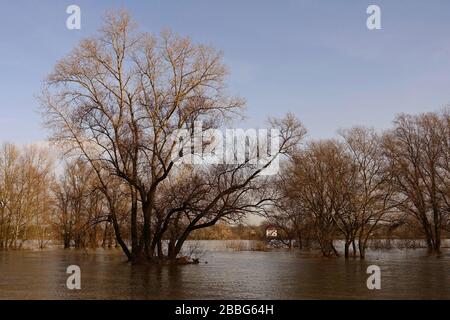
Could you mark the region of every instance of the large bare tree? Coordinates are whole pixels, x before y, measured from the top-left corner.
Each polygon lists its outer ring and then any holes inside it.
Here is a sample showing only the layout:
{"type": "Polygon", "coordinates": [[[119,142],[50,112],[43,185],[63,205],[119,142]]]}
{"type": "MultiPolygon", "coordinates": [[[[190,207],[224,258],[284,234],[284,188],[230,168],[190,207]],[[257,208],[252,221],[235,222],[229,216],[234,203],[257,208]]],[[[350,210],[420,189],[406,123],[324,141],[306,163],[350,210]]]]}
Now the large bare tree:
{"type": "MultiPolygon", "coordinates": [[[[167,228],[165,221],[172,218],[175,213],[186,212],[186,203],[168,209],[168,218],[163,219],[164,210],[156,206],[163,185],[169,177],[179,175],[181,171],[174,168],[181,157],[186,155],[184,147],[188,141],[202,137],[206,130],[219,127],[227,121],[240,114],[244,105],[242,99],[229,96],[226,91],[225,83],[226,69],[221,61],[221,54],[211,47],[195,44],[188,38],[180,37],[167,31],[158,36],[137,32],[134,23],[125,11],[107,15],[103,29],[97,37],[85,40],[66,57],[59,62],[48,79],[41,99],[47,124],[53,130],[52,139],[70,153],[82,156],[95,171],[107,200],[117,240],[131,261],[151,260],[155,259],[155,250],[167,228]],[[113,190],[110,183],[111,178],[128,187],[130,196],[130,218],[131,252],[122,236],[115,209],[113,190]],[[179,136],[180,130],[185,130],[189,135],[179,136]],[[203,125],[199,133],[196,127],[200,121],[203,125]]],[[[303,126],[289,118],[275,124],[282,128],[280,137],[282,141],[267,164],[256,168],[251,161],[229,167],[214,174],[223,177],[231,176],[226,186],[214,185],[215,196],[208,200],[202,199],[202,206],[195,207],[189,204],[189,222],[169,255],[171,259],[180,252],[182,244],[191,231],[214,224],[222,217],[225,209],[219,210],[219,205],[223,205],[240,190],[248,187],[277,156],[285,152],[303,136],[303,126]],[[216,213],[214,218],[204,221],[212,212],[216,213]]],[[[204,170],[202,179],[210,180],[208,172],[204,170]]],[[[205,142],[195,153],[204,149],[209,142],[205,142]]]]}

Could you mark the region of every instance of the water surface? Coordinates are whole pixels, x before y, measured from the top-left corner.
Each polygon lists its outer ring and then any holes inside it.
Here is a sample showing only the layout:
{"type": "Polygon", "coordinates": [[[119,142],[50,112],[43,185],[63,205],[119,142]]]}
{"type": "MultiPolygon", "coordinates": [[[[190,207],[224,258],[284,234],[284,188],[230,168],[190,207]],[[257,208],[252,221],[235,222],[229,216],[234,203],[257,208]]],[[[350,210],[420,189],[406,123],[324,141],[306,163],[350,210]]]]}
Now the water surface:
{"type": "Polygon", "coordinates": [[[201,247],[204,252],[201,255],[203,263],[197,265],[175,266],[132,266],[126,262],[120,250],[108,250],[82,251],[55,249],[43,251],[16,251],[0,252],[0,299],[450,299],[450,252],[447,248],[440,258],[429,256],[424,249],[386,250],[369,251],[367,260],[334,258],[327,259],[310,253],[302,253],[296,250],[248,251],[230,251],[224,242],[202,242],[201,247]],[[80,266],[82,273],[82,290],[71,291],[66,288],[66,267],[74,264],[80,266]],[[367,289],[366,284],[367,277],[366,268],[373,264],[380,266],[382,274],[381,290],[372,291],[367,289]]]}

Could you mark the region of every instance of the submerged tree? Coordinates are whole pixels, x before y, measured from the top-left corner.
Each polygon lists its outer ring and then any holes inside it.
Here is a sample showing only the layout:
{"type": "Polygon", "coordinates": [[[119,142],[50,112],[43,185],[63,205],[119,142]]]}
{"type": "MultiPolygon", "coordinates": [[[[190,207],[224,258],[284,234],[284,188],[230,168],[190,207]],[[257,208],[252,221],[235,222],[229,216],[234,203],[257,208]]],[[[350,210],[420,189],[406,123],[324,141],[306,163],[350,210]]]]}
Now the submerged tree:
{"type": "MultiPolygon", "coordinates": [[[[172,260],[180,251],[183,243],[191,231],[212,225],[230,213],[243,198],[261,203],[246,195],[253,187],[249,187],[277,155],[285,152],[305,134],[301,124],[291,119],[276,124],[282,127],[280,145],[266,165],[257,167],[249,158],[243,163],[227,166],[213,170],[197,168],[186,176],[194,175],[201,183],[186,186],[173,201],[164,201],[164,185],[185,179],[182,172],[174,167],[185,154],[181,151],[188,140],[200,138],[211,128],[217,128],[240,113],[244,105],[242,99],[229,96],[225,89],[226,70],[221,61],[221,54],[211,47],[195,44],[191,40],[164,31],[159,37],[137,32],[134,24],[126,12],[108,15],[98,37],[85,40],[66,57],[58,63],[46,83],[47,87],[42,96],[42,103],[47,124],[53,131],[52,139],[70,153],[80,156],[89,164],[96,174],[102,191],[108,204],[110,218],[114,227],[116,238],[129,260],[136,261],[159,259],[161,255],[155,254],[164,234],[170,229],[173,235],[182,230],[168,255],[172,260]],[[131,251],[123,239],[116,209],[117,196],[113,193],[120,189],[127,190],[130,197],[128,212],[130,217],[131,251]],[[202,198],[197,200],[196,188],[208,188],[210,192],[202,192],[202,198]],[[189,135],[180,136],[180,130],[185,130],[189,135]],[[200,121],[203,125],[199,132],[196,126],[200,121]],[[112,188],[111,181],[115,181],[116,187],[112,188]]],[[[200,145],[200,153],[210,142],[206,141],[200,145]]]]}
{"type": "MultiPolygon", "coordinates": [[[[352,237],[353,251],[355,254],[355,240],[357,240],[360,258],[364,258],[367,245],[369,239],[376,230],[383,224],[389,222],[389,214],[396,212],[396,206],[394,201],[395,191],[393,187],[393,177],[388,168],[389,160],[383,152],[381,136],[373,130],[359,127],[348,130],[344,130],[341,134],[345,142],[345,146],[351,160],[355,168],[355,192],[352,199],[353,207],[353,211],[351,215],[352,227],[352,237]]],[[[346,243],[346,256],[348,256],[348,243],[346,243]]]]}
{"type": "Polygon", "coordinates": [[[440,252],[442,231],[447,224],[450,212],[449,201],[450,196],[449,189],[450,182],[449,163],[449,144],[450,136],[449,115],[448,110],[441,113],[428,113],[415,116],[403,114],[398,116],[395,121],[395,127],[386,134],[384,141],[385,150],[390,160],[390,169],[394,178],[393,182],[397,193],[397,205],[399,209],[415,219],[421,227],[426,239],[429,250],[433,252],[440,252]]]}
{"type": "Polygon", "coordinates": [[[54,184],[53,189],[53,193],[55,212],[54,217],[52,222],[56,232],[63,241],[64,248],[69,248],[73,246],[76,248],[93,247],[97,247],[102,234],[103,236],[103,243],[105,243],[110,223],[111,223],[105,207],[105,199],[102,192],[98,188],[98,182],[95,173],[86,163],[78,159],[67,162],[64,170],[61,176],[54,184]]]}
{"type": "Polygon", "coordinates": [[[345,234],[346,242],[351,242],[351,221],[349,217],[352,211],[352,201],[356,186],[353,182],[355,175],[355,169],[350,159],[341,144],[333,140],[311,143],[295,157],[286,174],[292,177],[286,191],[289,197],[299,203],[303,214],[308,214],[311,218],[315,234],[315,238],[318,242],[324,256],[339,255],[333,243],[339,231],[345,234]]]}
{"type": "Polygon", "coordinates": [[[35,146],[20,148],[10,144],[3,144],[0,148],[0,249],[14,249],[21,248],[28,239],[35,239],[39,241],[39,247],[43,248],[50,236],[51,228],[52,199],[50,189],[53,180],[52,169],[52,162],[43,149],[35,146]]]}
{"type": "Polygon", "coordinates": [[[276,188],[281,192],[281,197],[277,202],[276,209],[268,216],[272,221],[301,243],[302,234],[307,238],[311,238],[311,230],[314,230],[313,239],[317,241],[324,255],[338,255],[338,251],[335,247],[333,240],[343,237],[344,243],[344,254],[347,259],[352,245],[354,256],[359,250],[359,257],[364,258],[369,239],[380,226],[388,221],[387,216],[396,207],[393,201],[394,191],[392,184],[392,176],[388,169],[388,159],[383,153],[380,136],[372,130],[361,128],[355,128],[341,132],[343,141],[333,140],[327,140],[310,143],[296,154],[292,161],[288,162],[285,169],[281,174],[276,188]]]}

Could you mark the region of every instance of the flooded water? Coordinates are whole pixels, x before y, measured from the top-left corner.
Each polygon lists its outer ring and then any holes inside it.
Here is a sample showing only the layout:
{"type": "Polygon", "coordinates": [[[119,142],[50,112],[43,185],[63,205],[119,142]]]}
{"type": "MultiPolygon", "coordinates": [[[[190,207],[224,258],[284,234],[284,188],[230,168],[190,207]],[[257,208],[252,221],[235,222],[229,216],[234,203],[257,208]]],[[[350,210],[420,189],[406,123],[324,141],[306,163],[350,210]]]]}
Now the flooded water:
{"type": "Polygon", "coordinates": [[[306,254],[295,250],[249,251],[230,251],[226,242],[205,242],[201,245],[204,250],[200,265],[170,266],[132,266],[127,263],[119,250],[98,250],[87,252],[71,250],[53,249],[42,251],[16,251],[0,252],[0,299],[450,299],[450,249],[445,249],[441,257],[428,256],[424,249],[386,250],[369,251],[366,261],[355,259],[346,261],[342,258],[323,258],[314,254],[306,254]],[[66,288],[66,268],[70,265],[79,265],[81,269],[81,290],[71,291],[66,288]],[[381,269],[381,290],[368,290],[366,286],[367,275],[366,270],[368,265],[378,265],[381,269]]]}

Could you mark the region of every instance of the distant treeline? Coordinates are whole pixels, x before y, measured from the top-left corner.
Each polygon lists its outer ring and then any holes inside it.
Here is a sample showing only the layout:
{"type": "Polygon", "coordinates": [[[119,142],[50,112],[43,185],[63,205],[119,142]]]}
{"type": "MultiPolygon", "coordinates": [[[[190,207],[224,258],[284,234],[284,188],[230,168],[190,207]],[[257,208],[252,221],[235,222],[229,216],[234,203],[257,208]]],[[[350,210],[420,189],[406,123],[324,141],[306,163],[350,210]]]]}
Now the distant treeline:
{"type": "Polygon", "coordinates": [[[198,230],[192,233],[189,239],[194,240],[265,240],[265,224],[257,225],[259,226],[251,225],[247,225],[241,224],[235,225],[231,225],[224,223],[219,223],[211,227],[198,230]]]}

